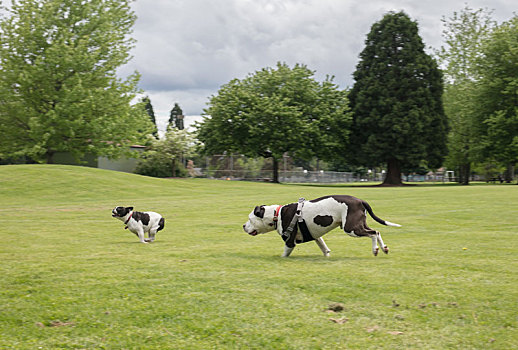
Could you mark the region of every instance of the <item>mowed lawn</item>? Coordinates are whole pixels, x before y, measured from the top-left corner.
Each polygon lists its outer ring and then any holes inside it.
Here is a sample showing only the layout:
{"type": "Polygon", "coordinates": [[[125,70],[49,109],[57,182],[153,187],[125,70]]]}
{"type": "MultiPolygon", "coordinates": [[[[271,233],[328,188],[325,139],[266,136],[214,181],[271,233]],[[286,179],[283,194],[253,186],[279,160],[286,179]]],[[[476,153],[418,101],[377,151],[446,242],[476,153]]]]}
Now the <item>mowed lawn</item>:
{"type": "Polygon", "coordinates": [[[287,185],[195,179],[159,179],[89,168],[54,165],[0,166],[0,349],[427,349],[510,349],[518,347],[517,319],[518,315],[518,185],[422,186],[391,188],[287,185]],[[276,232],[252,238],[241,229],[254,205],[292,203],[302,196],[308,199],[331,194],[350,194],[368,201],[380,218],[404,225],[400,228],[385,227],[368,218],[370,226],[380,231],[391,253],[372,256],[370,239],[351,238],[338,229],[323,237],[332,252],[326,259],[313,241],[298,246],[288,259],[280,258],[284,244],[276,232]],[[122,222],[111,217],[111,209],[117,205],[134,206],[136,210],[154,210],[166,217],[166,225],[154,244],[141,244],[133,234],[123,229],[122,222]],[[337,313],[328,310],[332,303],[341,303],[345,309],[337,313]]]}

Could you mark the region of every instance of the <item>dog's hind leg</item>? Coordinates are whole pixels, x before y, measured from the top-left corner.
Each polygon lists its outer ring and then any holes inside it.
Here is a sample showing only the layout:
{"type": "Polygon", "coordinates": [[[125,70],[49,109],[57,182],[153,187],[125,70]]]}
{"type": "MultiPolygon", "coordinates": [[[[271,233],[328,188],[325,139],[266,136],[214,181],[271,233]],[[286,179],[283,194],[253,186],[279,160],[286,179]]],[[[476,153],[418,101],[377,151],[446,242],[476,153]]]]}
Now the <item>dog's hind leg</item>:
{"type": "Polygon", "coordinates": [[[368,236],[372,239],[372,251],[375,257],[376,255],[377,257],[379,250],[379,248],[377,244],[377,235],[375,234],[371,235],[368,236]]]}
{"type": "Polygon", "coordinates": [[[315,239],[316,244],[317,244],[322,251],[325,257],[329,257],[330,250],[327,246],[324,241],[320,236],[319,238],[315,239]]]}
{"type": "Polygon", "coordinates": [[[157,230],[153,229],[152,228],[149,232],[149,240],[147,241],[152,242],[155,240],[155,237],[157,230]]]}
{"type": "Polygon", "coordinates": [[[382,249],[385,254],[388,254],[389,250],[387,246],[384,243],[382,239],[381,235],[379,231],[377,231],[376,237],[377,235],[377,240],[379,243],[382,249]]]}

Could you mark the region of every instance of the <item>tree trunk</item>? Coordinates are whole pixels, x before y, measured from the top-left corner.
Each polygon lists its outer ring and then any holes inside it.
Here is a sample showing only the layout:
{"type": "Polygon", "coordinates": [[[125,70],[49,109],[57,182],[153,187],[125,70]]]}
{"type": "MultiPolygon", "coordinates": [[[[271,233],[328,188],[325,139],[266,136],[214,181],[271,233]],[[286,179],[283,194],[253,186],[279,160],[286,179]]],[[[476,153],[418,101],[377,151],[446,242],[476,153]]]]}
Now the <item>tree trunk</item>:
{"type": "Polygon", "coordinates": [[[279,183],[279,171],[278,160],[274,157],[272,157],[273,165],[273,182],[275,183],[279,183]]]}
{"type": "Polygon", "coordinates": [[[175,171],[176,167],[176,158],[172,158],[171,167],[171,171],[172,177],[175,177],[176,173],[175,171]]]}
{"type": "Polygon", "coordinates": [[[514,164],[508,164],[506,170],[504,174],[504,179],[506,183],[510,183],[513,181],[514,175],[514,164]]]}
{"type": "Polygon", "coordinates": [[[471,170],[471,164],[469,163],[464,163],[459,166],[459,181],[458,179],[459,184],[465,185],[469,185],[469,178],[471,170]]]}
{"type": "Polygon", "coordinates": [[[54,160],[53,157],[55,152],[51,150],[47,150],[46,155],[46,160],[47,164],[54,164],[54,160]]]}
{"type": "Polygon", "coordinates": [[[394,158],[388,160],[387,167],[387,173],[384,180],[383,185],[402,185],[401,174],[401,165],[400,161],[394,158]]]}

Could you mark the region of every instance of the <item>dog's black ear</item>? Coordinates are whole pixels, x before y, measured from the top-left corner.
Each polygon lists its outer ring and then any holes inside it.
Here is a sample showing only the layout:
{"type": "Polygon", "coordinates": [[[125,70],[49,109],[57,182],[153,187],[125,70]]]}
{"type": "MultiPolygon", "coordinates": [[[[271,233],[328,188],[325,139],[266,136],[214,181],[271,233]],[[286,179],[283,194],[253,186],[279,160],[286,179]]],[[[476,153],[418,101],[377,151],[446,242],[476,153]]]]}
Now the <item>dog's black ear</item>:
{"type": "Polygon", "coordinates": [[[254,215],[260,218],[263,218],[264,216],[265,210],[264,205],[260,205],[262,206],[256,206],[254,210],[254,215]]]}
{"type": "Polygon", "coordinates": [[[126,210],[129,212],[133,210],[133,207],[126,207],[126,210]]]}

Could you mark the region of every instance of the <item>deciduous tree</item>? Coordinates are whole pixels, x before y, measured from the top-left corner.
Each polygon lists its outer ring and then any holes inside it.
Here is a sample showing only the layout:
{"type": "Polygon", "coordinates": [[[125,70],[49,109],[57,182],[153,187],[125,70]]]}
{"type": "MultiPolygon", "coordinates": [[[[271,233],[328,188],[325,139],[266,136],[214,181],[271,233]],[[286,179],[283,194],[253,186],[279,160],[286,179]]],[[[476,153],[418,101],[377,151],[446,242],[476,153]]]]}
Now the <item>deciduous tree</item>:
{"type": "Polygon", "coordinates": [[[124,80],[117,77],[116,70],[130,59],[129,52],[134,42],[129,35],[135,19],[128,0],[20,0],[12,3],[5,16],[0,19],[0,152],[11,157],[25,155],[37,160],[53,162],[53,153],[67,151],[80,158],[86,153],[115,156],[127,147],[122,146],[137,143],[144,137],[150,126],[142,104],[131,105],[137,93],[138,73],[133,74],[124,80]]]}
{"type": "Polygon", "coordinates": [[[206,153],[237,152],[252,157],[262,156],[273,158],[273,181],[278,183],[278,162],[285,153],[307,159],[316,156],[326,159],[336,152],[343,152],[348,137],[350,121],[345,91],[340,91],[330,77],[320,84],[313,78],[314,72],[303,65],[296,65],[292,68],[285,64],[278,63],[276,68],[265,68],[252,74],[241,80],[235,79],[222,86],[216,95],[211,97],[208,108],[204,112],[204,120],[198,127],[198,136],[204,145],[206,153]]]}
{"type": "Polygon", "coordinates": [[[174,128],[167,131],[163,139],[157,140],[153,140],[152,144],[149,148],[143,155],[137,167],[136,172],[143,175],[159,177],[170,177],[181,176],[185,170],[182,164],[183,160],[194,155],[197,144],[192,134],[184,130],[174,128]]]}
{"type": "Polygon", "coordinates": [[[445,78],[444,107],[451,127],[448,138],[448,144],[449,152],[446,163],[458,170],[458,179],[461,184],[469,184],[469,180],[472,162],[480,158],[480,144],[481,140],[480,125],[476,117],[478,108],[475,100],[477,84],[481,78],[481,72],[480,68],[483,42],[489,35],[496,24],[491,18],[491,11],[483,9],[474,10],[466,6],[462,11],[453,13],[450,18],[442,20],[444,25],[443,36],[446,45],[435,52],[443,68],[445,78]]]}
{"type": "Polygon", "coordinates": [[[479,119],[484,129],[482,148],[483,153],[495,160],[507,166],[507,171],[505,175],[507,181],[511,182],[514,171],[514,166],[518,160],[518,18],[516,14],[512,19],[503,23],[496,28],[486,40],[482,49],[483,57],[479,68],[481,77],[478,87],[478,92],[476,96],[479,119]]]}

